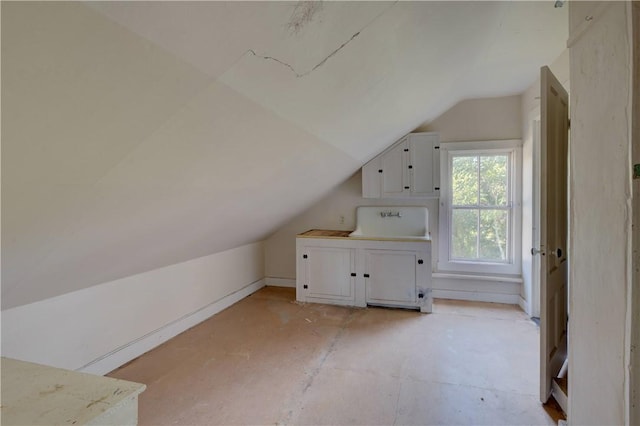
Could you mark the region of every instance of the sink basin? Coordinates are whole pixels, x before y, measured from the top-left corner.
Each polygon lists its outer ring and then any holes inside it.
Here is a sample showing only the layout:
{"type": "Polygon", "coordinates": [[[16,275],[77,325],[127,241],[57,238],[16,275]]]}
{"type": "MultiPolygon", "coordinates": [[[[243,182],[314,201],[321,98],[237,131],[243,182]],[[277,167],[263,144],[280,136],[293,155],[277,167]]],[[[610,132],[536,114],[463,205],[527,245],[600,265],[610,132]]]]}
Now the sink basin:
{"type": "Polygon", "coordinates": [[[363,238],[381,238],[416,239],[421,240],[430,239],[430,235],[428,225],[428,210],[426,207],[404,206],[359,206],[356,212],[356,229],[348,236],[363,238]]]}

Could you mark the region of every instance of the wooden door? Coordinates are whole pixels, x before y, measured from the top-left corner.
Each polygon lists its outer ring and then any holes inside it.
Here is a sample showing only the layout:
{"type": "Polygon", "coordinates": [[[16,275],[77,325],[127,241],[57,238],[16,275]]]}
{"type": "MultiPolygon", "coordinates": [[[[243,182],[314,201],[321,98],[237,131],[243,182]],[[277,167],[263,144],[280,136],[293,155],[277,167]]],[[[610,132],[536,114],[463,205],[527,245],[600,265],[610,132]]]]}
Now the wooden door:
{"type": "Polygon", "coordinates": [[[542,402],[546,402],[551,394],[553,380],[558,374],[566,358],[567,350],[567,316],[568,266],[567,258],[568,192],[568,94],[548,68],[544,66],[541,70],[541,132],[540,227],[540,288],[540,368],[541,380],[540,397],[542,402]]]}

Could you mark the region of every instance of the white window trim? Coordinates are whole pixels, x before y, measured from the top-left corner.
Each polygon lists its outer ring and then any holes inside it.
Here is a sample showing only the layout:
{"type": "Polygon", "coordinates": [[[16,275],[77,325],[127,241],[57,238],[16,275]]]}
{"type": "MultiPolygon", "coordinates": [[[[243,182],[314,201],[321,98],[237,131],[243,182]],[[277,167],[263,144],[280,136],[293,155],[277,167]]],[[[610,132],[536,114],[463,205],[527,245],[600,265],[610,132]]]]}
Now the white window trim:
{"type": "Polygon", "coordinates": [[[439,225],[438,254],[437,270],[440,271],[468,273],[521,275],[522,268],[522,142],[519,138],[511,140],[474,141],[464,142],[449,142],[440,144],[441,179],[439,225]],[[509,230],[512,240],[509,255],[509,263],[474,262],[470,261],[455,261],[449,259],[450,247],[450,230],[452,189],[450,173],[453,154],[461,154],[461,150],[466,154],[491,154],[508,153],[512,155],[511,180],[511,195],[513,202],[513,214],[509,230]]]}

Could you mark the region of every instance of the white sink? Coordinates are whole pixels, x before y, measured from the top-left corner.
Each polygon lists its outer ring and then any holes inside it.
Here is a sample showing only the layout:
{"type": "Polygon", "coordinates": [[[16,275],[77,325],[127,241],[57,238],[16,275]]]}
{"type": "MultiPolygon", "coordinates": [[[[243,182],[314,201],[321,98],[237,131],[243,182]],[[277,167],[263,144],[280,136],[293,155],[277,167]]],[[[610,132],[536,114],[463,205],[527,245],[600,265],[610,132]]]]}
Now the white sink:
{"type": "Polygon", "coordinates": [[[430,239],[430,235],[428,225],[428,210],[426,207],[404,206],[361,206],[357,208],[356,217],[356,229],[349,235],[350,237],[371,238],[382,238],[386,239],[390,238],[426,240],[430,239]]]}

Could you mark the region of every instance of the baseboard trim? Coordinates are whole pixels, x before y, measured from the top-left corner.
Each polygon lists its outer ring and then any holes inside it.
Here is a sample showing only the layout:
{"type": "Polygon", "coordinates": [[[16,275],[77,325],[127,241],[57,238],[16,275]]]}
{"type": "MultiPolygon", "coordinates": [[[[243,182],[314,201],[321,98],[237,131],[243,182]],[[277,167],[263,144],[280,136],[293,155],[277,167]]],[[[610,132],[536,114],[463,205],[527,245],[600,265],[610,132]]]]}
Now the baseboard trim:
{"type": "Polygon", "coordinates": [[[473,301],[510,304],[517,305],[519,304],[519,295],[515,294],[496,293],[488,292],[453,290],[433,289],[432,294],[433,298],[473,301]]]}
{"type": "Polygon", "coordinates": [[[265,286],[265,279],[260,279],[224,297],[169,323],[164,326],[126,344],[88,363],[75,371],[102,375],[110,372],[156,347],[179,334],[211,317],[257,291],[265,286]]]}
{"type": "Polygon", "coordinates": [[[509,276],[505,275],[491,275],[469,274],[458,273],[440,272],[433,272],[431,276],[435,279],[455,279],[459,280],[480,281],[500,282],[507,283],[513,283],[522,284],[523,282],[522,277],[509,276]]]}
{"type": "Polygon", "coordinates": [[[284,278],[270,277],[266,277],[265,280],[265,284],[266,286],[275,287],[279,287],[296,288],[296,279],[284,278]]]}
{"type": "Polygon", "coordinates": [[[519,296],[518,304],[522,310],[526,313],[531,316],[531,313],[529,307],[529,303],[521,296],[519,296]]]}

